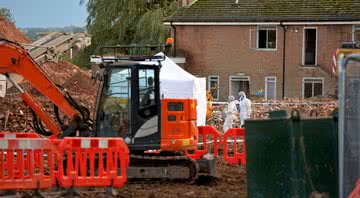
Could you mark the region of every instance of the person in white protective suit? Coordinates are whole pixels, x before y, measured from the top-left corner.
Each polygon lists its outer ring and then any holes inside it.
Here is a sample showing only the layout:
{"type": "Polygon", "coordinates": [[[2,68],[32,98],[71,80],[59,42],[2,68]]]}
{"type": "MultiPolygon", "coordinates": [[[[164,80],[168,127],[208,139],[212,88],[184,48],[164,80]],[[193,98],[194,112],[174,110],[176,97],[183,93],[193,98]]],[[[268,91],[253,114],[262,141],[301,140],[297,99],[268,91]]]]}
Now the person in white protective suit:
{"type": "Polygon", "coordinates": [[[237,101],[236,101],[234,96],[229,96],[228,99],[228,105],[225,109],[225,121],[223,126],[223,130],[225,133],[228,129],[233,127],[233,123],[235,118],[236,118],[236,114],[238,113],[237,106],[236,108],[237,101]]]}
{"type": "Polygon", "coordinates": [[[239,100],[240,118],[240,127],[243,127],[246,119],[250,118],[251,113],[252,111],[251,106],[251,102],[246,96],[245,92],[241,91],[240,93],[239,91],[239,96],[240,96],[239,100]]]}

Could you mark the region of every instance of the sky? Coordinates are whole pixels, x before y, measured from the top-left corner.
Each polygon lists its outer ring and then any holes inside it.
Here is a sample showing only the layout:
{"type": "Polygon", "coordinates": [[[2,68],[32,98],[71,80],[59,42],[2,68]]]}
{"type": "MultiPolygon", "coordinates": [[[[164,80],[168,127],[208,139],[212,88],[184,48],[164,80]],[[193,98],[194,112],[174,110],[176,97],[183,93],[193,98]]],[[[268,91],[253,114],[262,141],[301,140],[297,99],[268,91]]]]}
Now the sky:
{"type": "Polygon", "coordinates": [[[82,27],[86,25],[86,21],[87,13],[85,5],[79,5],[80,0],[0,0],[0,8],[9,8],[16,22],[16,26],[21,28],[34,27],[61,27],[73,25],[82,27]]]}

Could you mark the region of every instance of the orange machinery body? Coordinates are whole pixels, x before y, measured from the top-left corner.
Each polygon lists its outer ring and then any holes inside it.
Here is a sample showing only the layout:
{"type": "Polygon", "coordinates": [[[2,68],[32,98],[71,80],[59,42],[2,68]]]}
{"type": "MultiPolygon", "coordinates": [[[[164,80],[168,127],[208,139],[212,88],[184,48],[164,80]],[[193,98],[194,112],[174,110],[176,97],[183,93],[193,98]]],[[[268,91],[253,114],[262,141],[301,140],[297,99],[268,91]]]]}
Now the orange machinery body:
{"type": "MultiPolygon", "coordinates": [[[[26,50],[17,44],[10,41],[4,40],[0,40],[0,74],[7,75],[13,73],[20,75],[24,78],[30,83],[41,93],[45,96],[59,108],[63,112],[70,118],[73,119],[78,113],[68,102],[61,91],[57,87],[46,75],[37,64],[31,57],[26,50]]],[[[53,133],[55,137],[61,133],[61,129],[56,125],[54,120],[45,112],[41,106],[30,94],[26,92],[22,92],[21,96],[24,101],[40,118],[53,133]]]]}
{"type": "Polygon", "coordinates": [[[198,129],[196,125],[197,114],[196,107],[196,99],[162,99],[161,105],[161,145],[160,147],[162,151],[177,151],[192,150],[197,148],[198,139],[198,129]],[[171,103],[183,104],[181,109],[174,110],[169,110],[169,104],[171,103]]]}

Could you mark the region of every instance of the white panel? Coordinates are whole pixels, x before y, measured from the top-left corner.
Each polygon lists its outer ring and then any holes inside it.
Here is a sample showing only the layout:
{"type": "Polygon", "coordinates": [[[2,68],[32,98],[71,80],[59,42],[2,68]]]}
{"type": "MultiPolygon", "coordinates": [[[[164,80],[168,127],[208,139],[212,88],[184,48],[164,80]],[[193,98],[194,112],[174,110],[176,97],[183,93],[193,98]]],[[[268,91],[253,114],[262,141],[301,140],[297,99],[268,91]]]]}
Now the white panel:
{"type": "Polygon", "coordinates": [[[91,140],[87,139],[82,139],[81,142],[81,148],[90,148],[90,146],[91,140]]]}
{"type": "Polygon", "coordinates": [[[19,149],[33,149],[37,146],[39,145],[35,144],[34,143],[34,142],[30,140],[19,140],[19,145],[18,143],[19,149]]]}
{"type": "Polygon", "coordinates": [[[8,140],[2,139],[4,140],[0,140],[0,149],[8,149],[8,140]]]}
{"type": "Polygon", "coordinates": [[[98,147],[101,148],[108,148],[108,140],[99,140],[98,147]]]}
{"type": "Polygon", "coordinates": [[[4,137],[5,139],[16,138],[16,135],[14,134],[5,134],[4,137]]]}
{"type": "Polygon", "coordinates": [[[7,90],[6,83],[6,76],[0,74],[0,97],[4,98],[6,94],[6,88],[7,90]]]}
{"type": "Polygon", "coordinates": [[[135,137],[136,138],[141,138],[149,136],[158,132],[158,116],[154,116],[142,125],[138,131],[136,132],[135,137]]]}

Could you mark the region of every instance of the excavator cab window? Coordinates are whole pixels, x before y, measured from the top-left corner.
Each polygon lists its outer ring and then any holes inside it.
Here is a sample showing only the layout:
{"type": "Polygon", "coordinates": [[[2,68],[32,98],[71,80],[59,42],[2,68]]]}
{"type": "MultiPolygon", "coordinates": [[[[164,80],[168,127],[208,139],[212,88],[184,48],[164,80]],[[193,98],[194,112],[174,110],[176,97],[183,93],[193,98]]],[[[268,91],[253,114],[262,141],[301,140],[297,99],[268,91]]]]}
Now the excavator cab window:
{"type": "Polygon", "coordinates": [[[98,132],[99,136],[106,137],[114,137],[118,136],[123,137],[128,134],[130,126],[129,123],[129,117],[131,110],[131,69],[127,68],[114,68],[109,75],[110,76],[105,84],[102,96],[101,102],[101,106],[102,118],[98,124],[98,132]]]}
{"type": "Polygon", "coordinates": [[[138,90],[139,96],[139,115],[144,118],[150,117],[157,113],[153,111],[153,107],[155,106],[155,110],[156,110],[155,91],[155,81],[154,83],[155,77],[155,73],[154,69],[139,69],[139,86],[138,90]]]}

